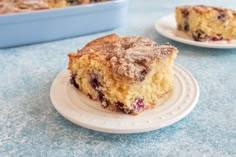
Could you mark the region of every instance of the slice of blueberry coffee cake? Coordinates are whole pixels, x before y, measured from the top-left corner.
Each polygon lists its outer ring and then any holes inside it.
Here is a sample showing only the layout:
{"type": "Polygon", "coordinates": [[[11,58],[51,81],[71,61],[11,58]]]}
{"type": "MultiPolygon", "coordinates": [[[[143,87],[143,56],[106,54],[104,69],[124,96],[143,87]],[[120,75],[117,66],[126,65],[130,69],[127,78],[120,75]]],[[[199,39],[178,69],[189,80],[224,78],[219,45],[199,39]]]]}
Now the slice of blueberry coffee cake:
{"type": "Polygon", "coordinates": [[[176,7],[176,15],[177,29],[185,32],[196,41],[209,41],[228,40],[235,39],[236,37],[236,11],[224,8],[208,6],[200,5],[196,5],[194,6],[180,6],[176,7]]]}
{"type": "Polygon", "coordinates": [[[83,48],[75,53],[69,53],[69,63],[68,68],[71,72],[71,82],[73,86],[92,99],[100,102],[103,107],[111,106],[117,111],[121,110],[122,111],[129,114],[136,114],[156,104],[158,99],[166,95],[173,89],[173,63],[178,51],[177,49],[168,43],[164,45],[158,45],[153,41],[147,38],[134,36],[130,37],[121,37],[115,34],[111,34],[94,40],[89,43],[83,48]]]}

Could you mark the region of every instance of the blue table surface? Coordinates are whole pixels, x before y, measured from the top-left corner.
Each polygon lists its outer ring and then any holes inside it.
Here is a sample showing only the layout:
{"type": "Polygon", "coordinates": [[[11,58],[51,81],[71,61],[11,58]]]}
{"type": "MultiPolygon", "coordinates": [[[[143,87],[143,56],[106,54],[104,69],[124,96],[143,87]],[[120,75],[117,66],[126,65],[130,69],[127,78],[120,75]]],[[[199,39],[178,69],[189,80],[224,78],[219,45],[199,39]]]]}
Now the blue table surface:
{"type": "Polygon", "coordinates": [[[130,0],[126,24],[121,27],[114,30],[68,39],[13,48],[4,49],[0,49],[0,156],[85,156],[165,156],[198,157],[202,156],[211,157],[225,157],[236,156],[236,49],[211,49],[195,47],[172,41],[160,35],[155,31],[154,26],[155,21],[161,17],[174,12],[175,6],[185,4],[207,4],[228,7],[235,9],[236,4],[235,0],[220,1],[208,0],[177,1],[167,0],[166,2],[155,0],[130,0]],[[170,126],[157,130],[145,133],[133,134],[112,134],[93,131],[76,125],[65,119],[56,111],[51,102],[49,94],[51,83],[59,72],[66,68],[68,62],[67,53],[81,47],[92,39],[112,32],[115,32],[121,35],[140,35],[148,37],[160,44],[169,42],[178,48],[180,52],[177,57],[176,62],[180,64],[191,72],[198,81],[200,89],[200,95],[198,103],[192,112],[182,120],[170,126]]]}

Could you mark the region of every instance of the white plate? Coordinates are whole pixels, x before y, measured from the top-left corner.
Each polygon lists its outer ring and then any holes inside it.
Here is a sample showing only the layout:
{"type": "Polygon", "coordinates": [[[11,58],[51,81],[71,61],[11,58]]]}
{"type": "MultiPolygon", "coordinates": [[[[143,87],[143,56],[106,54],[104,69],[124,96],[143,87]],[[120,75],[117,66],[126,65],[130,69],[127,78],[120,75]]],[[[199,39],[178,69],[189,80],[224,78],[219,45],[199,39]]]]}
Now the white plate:
{"type": "Polygon", "coordinates": [[[155,25],[155,30],[156,28],[157,32],[166,37],[173,40],[183,43],[187,44],[201,47],[214,48],[220,48],[225,49],[232,48],[236,48],[236,40],[231,40],[230,42],[224,41],[217,41],[203,42],[199,42],[195,41],[184,33],[185,32],[178,31],[176,27],[175,14],[173,14],[163,17],[157,21],[155,25]]]}
{"type": "Polygon", "coordinates": [[[153,130],[161,128],[172,124],[178,121],[186,116],[193,109],[196,104],[198,100],[199,94],[199,90],[198,85],[196,81],[191,74],[179,65],[175,64],[174,69],[175,73],[174,78],[174,91],[172,95],[168,98],[162,99],[158,102],[159,106],[145,111],[136,116],[132,115],[128,115],[120,112],[114,112],[104,108],[96,102],[91,100],[86,96],[85,96],[70,84],[70,76],[69,71],[65,70],[59,74],[53,82],[51,88],[50,94],[51,100],[54,106],[59,113],[72,122],[81,126],[87,128],[98,131],[113,133],[133,133],[144,132],[153,130]]]}

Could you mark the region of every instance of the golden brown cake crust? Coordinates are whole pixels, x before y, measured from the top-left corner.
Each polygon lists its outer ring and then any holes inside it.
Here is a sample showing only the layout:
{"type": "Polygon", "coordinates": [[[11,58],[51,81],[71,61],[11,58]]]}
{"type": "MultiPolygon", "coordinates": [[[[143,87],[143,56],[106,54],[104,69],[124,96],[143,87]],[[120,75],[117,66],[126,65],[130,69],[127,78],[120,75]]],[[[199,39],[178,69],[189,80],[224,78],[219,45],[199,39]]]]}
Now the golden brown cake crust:
{"type": "MultiPolygon", "coordinates": [[[[70,53],[69,58],[73,58],[81,56],[86,55],[91,58],[98,57],[100,61],[108,66],[116,76],[121,78],[124,77],[132,80],[133,81],[143,81],[143,76],[149,72],[151,67],[147,66],[154,60],[160,60],[164,59],[173,53],[177,51],[176,48],[167,43],[167,44],[159,46],[154,42],[148,38],[140,37],[121,37],[115,34],[111,34],[106,36],[96,39],[89,43],[82,49],[77,51],[77,53],[70,53]]],[[[70,60],[68,69],[71,69],[71,59],[70,60]]]]}
{"type": "Polygon", "coordinates": [[[184,10],[182,11],[187,10],[188,10],[192,9],[199,13],[199,14],[203,14],[209,12],[213,10],[215,10],[219,12],[232,12],[233,15],[236,16],[236,11],[231,9],[221,7],[209,6],[202,5],[198,5],[192,6],[186,5],[184,6],[180,6],[176,7],[176,9],[178,8],[184,10]]]}
{"type": "Polygon", "coordinates": [[[67,0],[0,0],[0,14],[16,13],[21,12],[26,12],[36,10],[48,9],[55,8],[60,8],[69,6],[74,5],[86,4],[98,2],[107,1],[105,0],[67,0]]]}
{"type": "Polygon", "coordinates": [[[12,13],[28,11],[35,10],[45,9],[49,9],[49,8],[48,4],[46,0],[37,0],[35,1],[31,0],[25,1],[27,0],[0,0],[0,14],[12,13]]]}

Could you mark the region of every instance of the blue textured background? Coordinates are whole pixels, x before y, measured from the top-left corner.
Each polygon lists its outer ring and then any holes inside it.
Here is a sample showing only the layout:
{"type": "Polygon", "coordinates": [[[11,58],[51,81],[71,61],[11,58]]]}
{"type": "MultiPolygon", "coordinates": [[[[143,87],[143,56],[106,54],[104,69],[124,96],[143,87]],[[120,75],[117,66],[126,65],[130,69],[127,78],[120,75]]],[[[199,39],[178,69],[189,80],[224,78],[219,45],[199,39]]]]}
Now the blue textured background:
{"type": "Polygon", "coordinates": [[[188,0],[176,1],[168,0],[167,2],[154,0],[131,0],[126,24],[116,30],[70,39],[7,49],[0,49],[0,156],[94,156],[166,156],[197,157],[201,156],[212,157],[229,157],[236,156],[236,49],[227,50],[223,50],[200,48],[175,42],[161,36],[154,31],[154,24],[157,19],[161,17],[174,12],[174,6],[182,4],[194,4],[198,3],[209,4],[228,7],[235,9],[236,4],[235,0],[219,1],[188,0]],[[190,71],[198,81],[200,88],[200,96],[199,101],[195,109],[184,119],[171,126],[158,130],[146,133],[123,135],[117,135],[102,133],[86,129],[76,125],[66,120],[56,111],[51,103],[49,95],[50,86],[56,75],[66,67],[68,62],[67,55],[69,51],[73,51],[81,47],[89,41],[99,36],[104,35],[111,32],[116,32],[122,35],[142,35],[148,37],[161,44],[169,41],[178,48],[180,52],[176,61],[190,71]]]}

